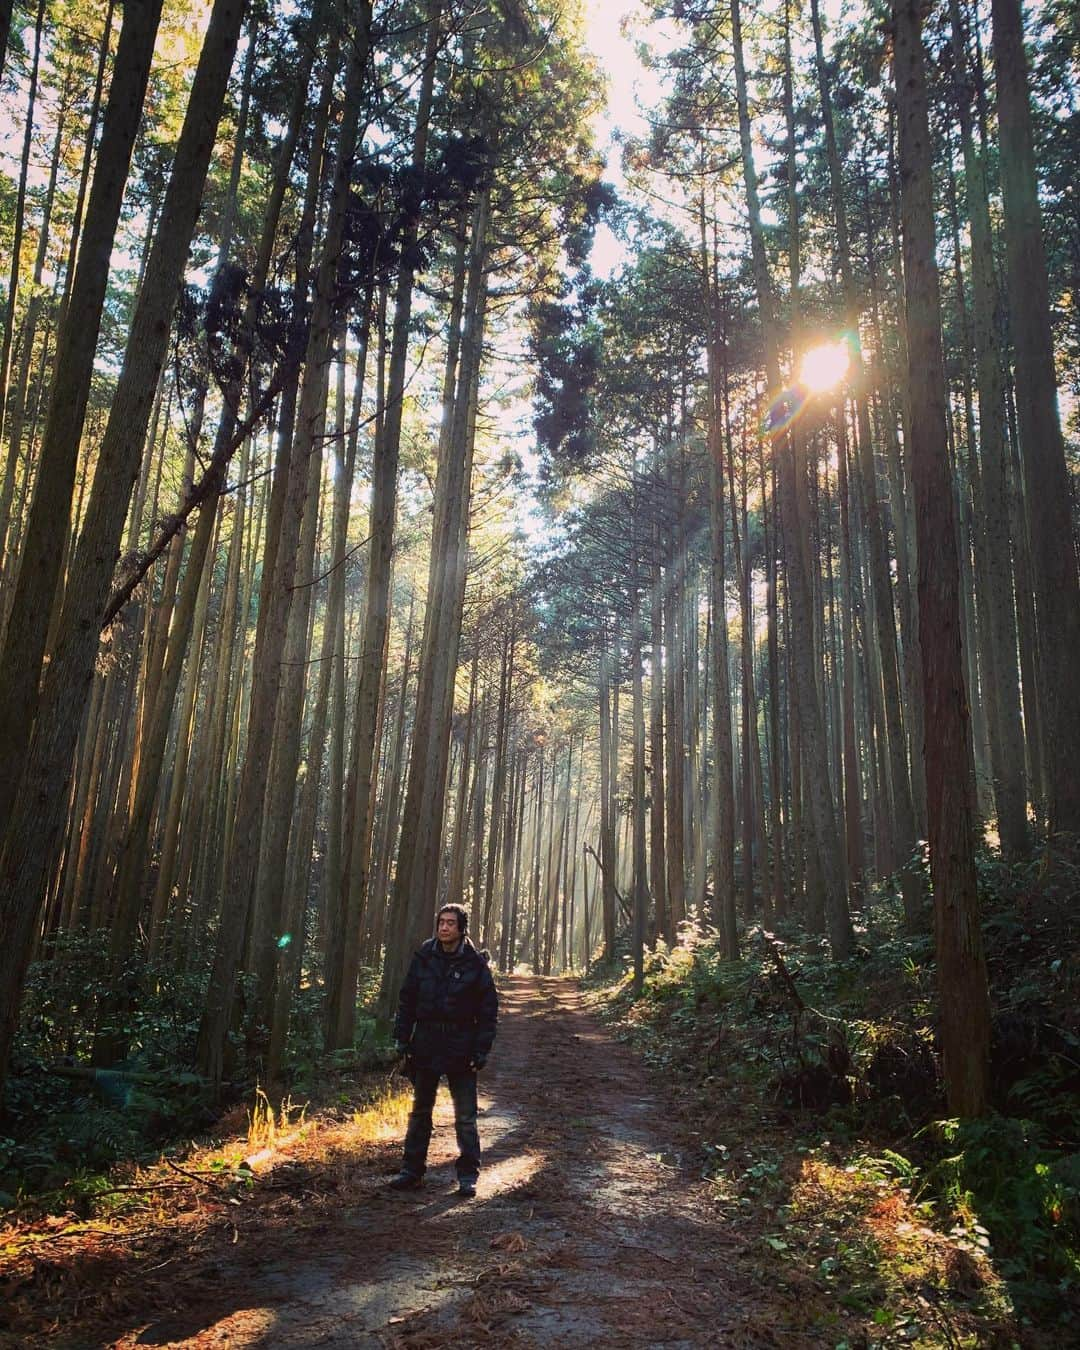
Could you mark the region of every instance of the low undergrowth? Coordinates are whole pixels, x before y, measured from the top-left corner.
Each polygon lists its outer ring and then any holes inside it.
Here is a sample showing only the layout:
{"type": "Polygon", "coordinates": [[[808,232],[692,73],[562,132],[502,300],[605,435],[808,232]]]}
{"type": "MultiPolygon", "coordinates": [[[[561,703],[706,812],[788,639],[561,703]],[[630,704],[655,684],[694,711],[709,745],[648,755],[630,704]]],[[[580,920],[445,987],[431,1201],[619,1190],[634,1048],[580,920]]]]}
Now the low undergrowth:
{"type": "Polygon", "coordinates": [[[816,1292],[805,1304],[812,1330],[835,1345],[1064,1345],[1080,1328],[1080,965],[1073,935],[1077,877],[1062,865],[1006,869],[988,857],[981,862],[984,927],[993,998],[993,1112],[982,1120],[956,1122],[945,1113],[936,1036],[933,945],[929,936],[904,935],[895,898],[876,895],[858,921],[857,954],[844,963],[830,960],[824,942],[784,928],[750,930],[740,962],[721,960],[714,934],[687,926],[678,945],[648,953],[643,994],[636,999],[625,964],[593,971],[595,998],[660,1072],[677,1080],[684,1126],[698,1139],[703,1169],[732,1224],[766,1224],[759,1255],[778,1281],[795,1272],[816,1292]],[[851,1314],[862,1322],[851,1341],[851,1314]]]}
{"type": "MultiPolygon", "coordinates": [[[[249,1026],[228,1038],[228,1082],[214,1089],[192,1070],[209,969],[145,962],[122,977],[139,996],[118,1000],[109,970],[107,933],[75,931],[54,938],[46,957],[32,964],[0,1116],[0,1218],[11,1209],[42,1207],[62,1212],[74,1196],[109,1188],[111,1171],[118,1166],[146,1166],[165,1151],[214,1132],[223,1112],[258,1100],[256,1088],[263,1077],[266,1029],[249,1026]],[[94,1036],[103,1029],[115,1033],[127,1048],[124,1059],[103,1070],[91,1066],[94,1036]]],[[[306,983],[294,1000],[285,1075],[279,1094],[330,1105],[352,1101],[357,1070],[376,1068],[393,1057],[366,1008],[374,992],[375,972],[365,972],[353,1049],[328,1058],[322,1054],[322,991],[306,983]]]]}
{"type": "Polygon", "coordinates": [[[412,1092],[400,1074],[368,1069],[351,1053],[322,1069],[309,1103],[273,1102],[258,1087],[216,1121],[213,1132],[139,1160],[129,1159],[107,1169],[75,1171],[56,1187],[25,1196],[0,1218],[0,1345],[42,1344],[55,1333],[78,1326],[85,1336],[78,1344],[100,1343],[93,1331],[150,1305],[171,1306],[171,1290],[179,1274],[197,1289],[214,1291],[221,1263],[239,1247],[256,1251],[282,1232],[294,1233],[297,1243],[311,1242],[337,1212],[358,1205],[372,1175],[385,1172],[403,1134],[412,1092]]]}

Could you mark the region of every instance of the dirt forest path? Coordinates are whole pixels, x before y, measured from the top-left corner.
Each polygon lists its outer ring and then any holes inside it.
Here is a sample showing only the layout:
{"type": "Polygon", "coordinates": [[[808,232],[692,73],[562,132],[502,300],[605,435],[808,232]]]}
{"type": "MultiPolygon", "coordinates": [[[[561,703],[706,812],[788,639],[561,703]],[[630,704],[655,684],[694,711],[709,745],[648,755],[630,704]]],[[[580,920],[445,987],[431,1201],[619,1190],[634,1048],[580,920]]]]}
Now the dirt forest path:
{"type": "Polygon", "coordinates": [[[445,1087],[441,1088],[426,1184],[418,1193],[390,1193],[384,1184],[397,1159],[396,1145],[376,1146],[356,1161],[365,1178],[359,1204],[328,1211],[314,1228],[269,1234],[254,1247],[249,1236],[196,1284],[182,1273],[175,1289],[174,1311],[153,1321],[128,1317],[128,1330],[94,1346],[268,1347],[297,1350],[301,1347],[569,1347],[796,1346],[809,1342],[783,1333],[777,1292],[757,1288],[738,1252],[748,1238],[733,1236],[714,1209],[707,1186],[683,1157],[661,1084],[651,1089],[643,1062],[587,1011],[577,986],[568,980],[519,977],[502,982],[502,1014],[495,1052],[481,1083],[481,1131],[486,1161],[475,1201],[455,1196],[453,1119],[445,1087]]]}

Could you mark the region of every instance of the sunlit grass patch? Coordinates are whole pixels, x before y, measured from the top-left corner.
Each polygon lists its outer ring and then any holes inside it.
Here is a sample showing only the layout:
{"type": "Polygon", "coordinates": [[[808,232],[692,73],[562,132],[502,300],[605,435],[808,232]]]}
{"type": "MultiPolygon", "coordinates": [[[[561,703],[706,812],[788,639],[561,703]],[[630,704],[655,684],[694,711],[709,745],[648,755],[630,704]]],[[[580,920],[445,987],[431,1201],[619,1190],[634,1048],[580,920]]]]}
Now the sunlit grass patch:
{"type": "Polygon", "coordinates": [[[133,1226],[167,1228],[183,1222],[187,1214],[257,1196],[259,1183],[272,1180],[278,1170],[316,1174],[329,1166],[349,1168],[357,1156],[403,1134],[411,1099],[408,1084],[391,1076],[366,1087],[363,1101],[344,1119],[338,1114],[308,1114],[308,1105],[286,1098],[275,1106],[262,1088],[256,1087],[250,1105],[233,1108],[219,1123],[219,1137],[149,1162],[121,1164],[108,1171],[79,1171],[57,1191],[37,1195],[21,1209],[10,1210],[0,1252],[9,1257],[54,1237],[59,1224],[66,1236],[75,1238],[86,1221],[93,1224],[99,1237],[107,1230],[118,1235],[133,1226]]]}
{"type": "Polygon", "coordinates": [[[248,1112],[247,1144],[250,1150],[260,1150],[273,1149],[280,1136],[293,1134],[302,1127],[307,1107],[305,1103],[294,1105],[290,1097],[285,1098],[279,1105],[276,1111],[264,1090],[257,1084],[252,1106],[248,1112]]]}
{"type": "Polygon", "coordinates": [[[394,1080],[390,1080],[380,1089],[372,1102],[362,1109],[354,1112],[349,1131],[356,1142],[374,1144],[401,1137],[406,1127],[412,1099],[411,1088],[394,1080]]]}
{"type": "Polygon", "coordinates": [[[1007,1322],[1011,1309],[1004,1284],[979,1241],[969,1241],[964,1230],[947,1236],[931,1227],[931,1206],[914,1198],[897,1176],[905,1161],[896,1154],[879,1159],[857,1154],[837,1163],[817,1155],[805,1159],[789,1195],[789,1232],[798,1238],[816,1267],[815,1275],[843,1307],[871,1317],[877,1326],[903,1332],[909,1344],[936,1344],[944,1326],[955,1345],[978,1344],[969,1338],[964,1323],[973,1311],[1007,1322]]]}

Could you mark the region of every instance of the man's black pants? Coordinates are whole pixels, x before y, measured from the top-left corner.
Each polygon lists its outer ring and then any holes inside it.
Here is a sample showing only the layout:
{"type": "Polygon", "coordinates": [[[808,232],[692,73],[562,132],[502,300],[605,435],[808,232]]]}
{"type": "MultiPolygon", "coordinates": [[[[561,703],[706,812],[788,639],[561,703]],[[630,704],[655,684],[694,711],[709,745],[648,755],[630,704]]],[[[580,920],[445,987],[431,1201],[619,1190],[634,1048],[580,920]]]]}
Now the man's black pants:
{"type": "MultiPolygon", "coordinates": [[[[477,1077],[473,1070],[446,1073],[454,1106],[456,1135],[459,1153],[455,1166],[458,1177],[475,1179],[479,1173],[481,1158],[477,1121],[477,1077]]],[[[413,1103],[404,1145],[403,1170],[417,1177],[424,1175],[432,1127],[432,1114],[441,1073],[425,1065],[417,1065],[415,1070],[413,1103]]]]}

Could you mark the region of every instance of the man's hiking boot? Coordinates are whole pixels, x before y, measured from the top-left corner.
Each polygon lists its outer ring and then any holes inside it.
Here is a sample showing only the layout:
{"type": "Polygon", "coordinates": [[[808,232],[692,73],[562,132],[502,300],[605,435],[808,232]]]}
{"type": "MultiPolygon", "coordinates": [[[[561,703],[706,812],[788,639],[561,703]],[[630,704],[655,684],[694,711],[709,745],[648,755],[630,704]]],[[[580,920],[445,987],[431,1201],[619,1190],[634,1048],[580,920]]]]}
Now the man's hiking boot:
{"type": "Polygon", "coordinates": [[[464,1198],[475,1198],[477,1182],[475,1178],[469,1177],[459,1178],[458,1195],[464,1198]]]}
{"type": "Polygon", "coordinates": [[[390,1190],[405,1191],[419,1189],[422,1185],[422,1178],[412,1173],[403,1170],[388,1183],[390,1190]]]}

